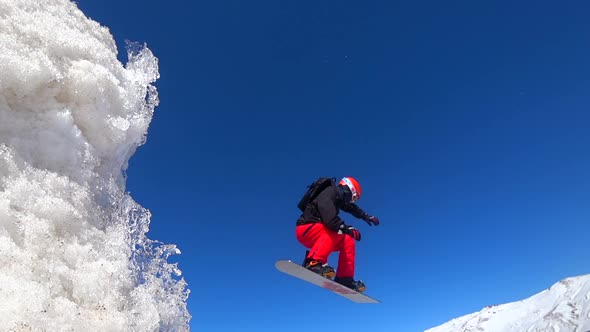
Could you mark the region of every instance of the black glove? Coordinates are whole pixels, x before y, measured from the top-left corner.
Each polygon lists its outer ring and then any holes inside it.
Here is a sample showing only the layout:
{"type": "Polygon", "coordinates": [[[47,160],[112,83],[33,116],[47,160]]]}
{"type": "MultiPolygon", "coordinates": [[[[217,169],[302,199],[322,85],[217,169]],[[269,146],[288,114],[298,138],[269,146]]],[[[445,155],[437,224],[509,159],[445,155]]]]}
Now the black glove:
{"type": "Polygon", "coordinates": [[[374,216],[371,216],[367,214],[362,218],[368,223],[369,226],[375,225],[379,225],[380,222],[378,217],[374,216]]]}
{"type": "Polygon", "coordinates": [[[350,236],[357,241],[360,241],[361,239],[361,233],[357,229],[352,226],[344,225],[346,224],[341,224],[339,228],[341,228],[340,229],[339,233],[346,234],[350,236]]]}

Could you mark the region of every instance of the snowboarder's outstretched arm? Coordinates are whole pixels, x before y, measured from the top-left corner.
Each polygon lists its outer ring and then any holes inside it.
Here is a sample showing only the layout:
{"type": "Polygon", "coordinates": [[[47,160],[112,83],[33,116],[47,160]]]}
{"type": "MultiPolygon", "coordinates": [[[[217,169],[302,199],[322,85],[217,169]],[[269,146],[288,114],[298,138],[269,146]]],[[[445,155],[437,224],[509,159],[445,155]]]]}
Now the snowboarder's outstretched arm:
{"type": "Polygon", "coordinates": [[[353,203],[347,203],[349,204],[345,204],[340,208],[344,211],[350,214],[359,219],[364,219],[362,218],[368,214],[357,205],[353,203]]]}
{"type": "Polygon", "coordinates": [[[359,219],[361,219],[367,222],[370,226],[379,224],[379,220],[376,216],[372,216],[367,213],[363,210],[357,205],[353,203],[348,203],[350,204],[346,204],[341,207],[342,210],[349,213],[355,217],[359,219]]]}

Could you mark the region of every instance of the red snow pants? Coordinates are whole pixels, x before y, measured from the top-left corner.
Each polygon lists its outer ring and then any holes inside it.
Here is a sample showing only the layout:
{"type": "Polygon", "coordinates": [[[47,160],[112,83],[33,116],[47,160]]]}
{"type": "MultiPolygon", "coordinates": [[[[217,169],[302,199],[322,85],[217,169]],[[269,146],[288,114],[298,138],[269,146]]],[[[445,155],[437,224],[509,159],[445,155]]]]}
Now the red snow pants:
{"type": "Polygon", "coordinates": [[[354,277],[355,261],[355,240],[350,236],[344,234],[340,234],[328,228],[323,223],[319,222],[296,226],[296,238],[301,244],[310,249],[310,252],[307,258],[314,259],[326,264],[328,261],[328,257],[332,252],[339,251],[339,257],[336,275],[338,277],[354,277]]]}

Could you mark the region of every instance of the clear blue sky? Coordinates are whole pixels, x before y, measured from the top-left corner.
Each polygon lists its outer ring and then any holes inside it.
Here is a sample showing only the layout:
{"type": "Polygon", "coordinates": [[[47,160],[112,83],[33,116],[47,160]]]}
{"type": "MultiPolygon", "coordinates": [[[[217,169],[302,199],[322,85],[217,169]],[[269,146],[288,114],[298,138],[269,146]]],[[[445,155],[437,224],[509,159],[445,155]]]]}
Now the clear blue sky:
{"type": "Polygon", "coordinates": [[[127,188],[135,199],[153,213],[150,238],[177,244],[184,254],[176,257],[192,292],[188,303],[194,331],[420,331],[490,305],[524,299],[565,277],[590,273],[589,255],[590,133],[590,3],[586,1],[362,1],[197,1],[178,3],[131,0],[78,1],[85,14],[110,28],[124,57],[124,39],[146,43],[159,59],[161,77],[156,84],[161,101],[150,127],[147,143],[131,158],[127,188]],[[355,176],[364,187],[359,206],[381,218],[381,226],[371,227],[344,214],[344,220],[360,228],[364,238],[357,246],[357,276],[367,283],[367,293],[383,301],[378,305],[356,305],[336,295],[281,274],[272,266],[277,258],[301,259],[304,250],[294,238],[294,223],[298,215],[296,204],[309,181],[324,176],[355,176]]]}

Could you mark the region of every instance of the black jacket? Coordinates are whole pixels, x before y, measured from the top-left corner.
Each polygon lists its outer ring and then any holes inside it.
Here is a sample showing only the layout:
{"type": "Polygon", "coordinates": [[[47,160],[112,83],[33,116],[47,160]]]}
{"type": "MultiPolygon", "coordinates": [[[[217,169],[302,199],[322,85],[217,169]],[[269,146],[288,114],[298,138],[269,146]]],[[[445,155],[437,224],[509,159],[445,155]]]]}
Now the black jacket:
{"type": "Polygon", "coordinates": [[[323,223],[329,228],[335,231],[338,231],[341,224],[345,223],[338,215],[340,210],[347,212],[357,218],[362,219],[367,218],[367,213],[355,204],[345,202],[345,193],[341,187],[333,185],[323,190],[307,207],[297,221],[297,225],[319,222],[323,223]]]}

